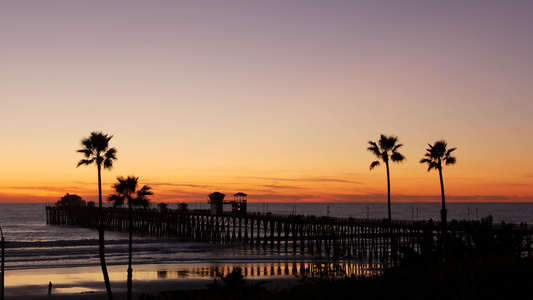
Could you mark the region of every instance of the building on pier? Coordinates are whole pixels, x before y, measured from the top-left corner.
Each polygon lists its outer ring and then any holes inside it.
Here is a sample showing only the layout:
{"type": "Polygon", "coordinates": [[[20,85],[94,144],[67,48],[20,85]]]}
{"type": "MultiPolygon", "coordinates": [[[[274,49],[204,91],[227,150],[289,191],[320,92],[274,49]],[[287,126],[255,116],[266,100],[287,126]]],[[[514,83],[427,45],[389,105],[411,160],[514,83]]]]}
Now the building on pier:
{"type": "Polygon", "coordinates": [[[178,203],[178,211],[181,212],[187,212],[188,210],[188,204],[183,202],[184,203],[178,203]]]}
{"type": "Polygon", "coordinates": [[[247,194],[240,192],[235,194],[234,195],[234,199],[235,200],[231,201],[232,207],[232,212],[235,214],[246,214],[247,210],[247,194]]]}
{"type": "Polygon", "coordinates": [[[86,201],[84,200],[79,196],[75,194],[70,194],[68,193],[60,199],[56,204],[57,207],[72,206],[86,206],[86,201]]]}
{"type": "Polygon", "coordinates": [[[163,213],[169,212],[168,211],[168,204],[164,203],[159,203],[157,206],[158,212],[163,213]]]}
{"type": "Polygon", "coordinates": [[[225,195],[219,192],[215,192],[211,194],[210,193],[208,202],[210,205],[210,215],[223,215],[223,204],[231,204],[232,208],[232,214],[246,214],[247,210],[247,194],[241,192],[234,194],[234,198],[232,201],[228,201],[224,202],[225,195]]]}
{"type": "Polygon", "coordinates": [[[223,213],[223,207],[225,194],[223,194],[219,192],[215,192],[209,195],[210,210],[210,214],[213,215],[222,215],[223,213]]]}

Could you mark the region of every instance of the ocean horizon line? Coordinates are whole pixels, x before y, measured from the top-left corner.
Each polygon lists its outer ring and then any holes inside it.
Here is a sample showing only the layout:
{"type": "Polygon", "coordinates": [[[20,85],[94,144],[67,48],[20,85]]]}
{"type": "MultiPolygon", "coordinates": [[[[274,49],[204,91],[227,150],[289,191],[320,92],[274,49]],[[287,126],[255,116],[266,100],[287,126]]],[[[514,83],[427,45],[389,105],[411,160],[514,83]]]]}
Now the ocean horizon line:
{"type": "MultiPolygon", "coordinates": [[[[381,203],[386,204],[387,200],[386,199],[382,201],[296,201],[292,202],[286,201],[281,202],[275,201],[267,202],[269,201],[260,201],[248,202],[249,205],[250,203],[257,204],[316,204],[321,203],[344,204],[373,203],[381,203]]],[[[446,200],[446,203],[494,203],[494,204],[501,203],[509,204],[518,203],[533,203],[533,200],[504,201],[500,200],[476,201],[448,200],[446,200]]],[[[404,201],[406,200],[391,201],[392,204],[397,203],[436,203],[440,204],[442,200],[438,200],[424,201],[404,201]]],[[[192,204],[197,203],[203,204],[208,202],[204,201],[161,201],[152,203],[150,204],[165,203],[183,203],[192,204]]],[[[0,202],[0,204],[54,204],[57,202],[0,202]]],[[[112,205],[105,201],[102,203],[106,205],[112,205]]]]}

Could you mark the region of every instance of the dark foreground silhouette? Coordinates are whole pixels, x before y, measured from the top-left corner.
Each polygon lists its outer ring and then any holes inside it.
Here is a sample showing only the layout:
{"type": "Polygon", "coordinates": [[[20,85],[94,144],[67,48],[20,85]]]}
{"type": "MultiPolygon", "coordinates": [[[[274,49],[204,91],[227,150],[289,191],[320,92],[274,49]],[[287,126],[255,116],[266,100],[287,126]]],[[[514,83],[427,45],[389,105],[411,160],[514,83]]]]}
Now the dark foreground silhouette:
{"type": "Polygon", "coordinates": [[[278,290],[271,290],[263,288],[261,284],[249,285],[238,271],[228,274],[224,280],[218,280],[216,284],[212,284],[209,289],[185,291],[165,291],[156,296],[148,295],[143,295],[138,299],[252,299],[256,300],[267,299],[285,299],[289,300],[302,299],[308,300],[329,299],[483,299],[532,299],[530,285],[533,280],[533,259],[529,258],[505,257],[487,257],[481,259],[457,262],[448,261],[430,265],[418,264],[410,264],[385,270],[381,276],[365,277],[354,277],[331,279],[308,278],[293,286],[278,290]]]}
{"type": "MultiPolygon", "coordinates": [[[[533,256],[521,257],[524,253],[520,253],[522,239],[511,231],[502,230],[497,236],[493,232],[492,218],[488,217],[480,222],[472,225],[469,236],[473,243],[450,237],[445,238],[445,250],[441,251],[439,244],[433,237],[419,236],[424,249],[418,253],[409,248],[400,249],[404,254],[400,266],[384,269],[381,275],[366,277],[347,277],[335,268],[335,257],[325,262],[320,257],[313,263],[319,268],[314,268],[296,285],[276,290],[263,288],[262,284],[248,285],[242,274],[242,270],[237,268],[225,276],[220,273],[220,279],[204,290],[163,292],[156,296],[143,294],[139,299],[252,299],[256,300],[269,299],[305,300],[334,299],[500,299],[532,299],[531,286],[533,279],[533,256]]],[[[501,224],[503,229],[515,226],[501,224]]]]}

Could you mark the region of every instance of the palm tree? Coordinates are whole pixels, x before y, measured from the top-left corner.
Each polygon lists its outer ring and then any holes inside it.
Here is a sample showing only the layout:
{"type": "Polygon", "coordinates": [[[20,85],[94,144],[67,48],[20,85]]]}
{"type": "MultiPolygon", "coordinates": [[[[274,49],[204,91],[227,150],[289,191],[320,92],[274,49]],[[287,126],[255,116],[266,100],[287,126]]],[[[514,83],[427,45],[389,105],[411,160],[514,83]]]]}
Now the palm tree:
{"type": "Polygon", "coordinates": [[[447,150],[447,144],[443,139],[434,143],[434,145],[428,144],[429,148],[425,150],[427,151],[424,158],[420,159],[420,163],[428,163],[428,172],[434,169],[439,171],[440,184],[441,188],[442,205],[441,214],[441,219],[442,225],[444,229],[446,228],[447,218],[447,212],[445,204],[445,196],[443,180],[442,169],[442,164],[449,165],[454,165],[457,159],[450,154],[458,148],[452,148],[447,150]]]}
{"type": "Polygon", "coordinates": [[[102,202],[101,171],[102,167],[105,169],[111,169],[117,153],[115,148],[109,148],[109,141],[113,136],[108,135],[101,132],[91,132],[90,136],[81,140],[81,144],[82,148],[76,151],[83,154],[85,158],[78,162],[77,167],[84,165],[96,164],[98,173],[98,185],[99,207],[99,222],[98,226],[99,240],[99,253],[101,266],[103,274],[108,297],[109,300],[113,299],[109,277],[107,270],[105,259],[104,232],[105,231],[103,213],[102,202]]]}
{"type": "Polygon", "coordinates": [[[398,143],[398,137],[394,136],[386,136],[381,134],[380,140],[376,143],[372,141],[367,141],[370,145],[367,149],[375,155],[379,159],[372,162],[370,166],[370,170],[373,170],[375,167],[380,165],[380,160],[384,162],[386,166],[387,178],[387,189],[388,211],[388,218],[389,226],[392,222],[391,213],[390,186],[390,181],[389,160],[397,163],[401,162],[405,160],[405,158],[402,154],[398,152],[398,149],[404,145],[398,143]]]}
{"type": "Polygon", "coordinates": [[[138,207],[149,208],[149,200],[146,196],[153,195],[149,186],[144,185],[141,189],[137,189],[138,185],[138,177],[128,176],[127,178],[117,177],[118,183],[116,183],[112,186],[115,193],[109,196],[108,201],[113,203],[113,207],[121,207],[127,200],[128,206],[129,228],[129,251],[128,262],[127,295],[128,300],[132,300],[132,244],[133,222],[133,215],[132,211],[134,206],[138,207]]]}

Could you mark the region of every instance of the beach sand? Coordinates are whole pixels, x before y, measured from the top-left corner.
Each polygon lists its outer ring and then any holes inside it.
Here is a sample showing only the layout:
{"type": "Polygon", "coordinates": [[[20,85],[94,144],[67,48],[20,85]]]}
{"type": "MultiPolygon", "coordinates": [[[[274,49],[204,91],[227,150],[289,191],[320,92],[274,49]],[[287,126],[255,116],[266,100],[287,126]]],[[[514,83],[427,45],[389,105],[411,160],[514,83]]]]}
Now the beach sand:
{"type": "MultiPolygon", "coordinates": [[[[56,268],[48,269],[7,270],[5,277],[5,299],[88,299],[106,299],[106,291],[99,265],[90,267],[56,268]],[[48,295],[48,285],[49,281],[53,282],[52,295],[48,295]]],[[[177,270],[175,265],[143,265],[134,267],[133,300],[143,293],[157,295],[162,291],[207,289],[207,284],[214,282],[212,277],[199,277],[182,272],[168,270],[177,270]]],[[[108,267],[114,299],[126,299],[127,288],[126,281],[126,266],[110,266],[108,267]]],[[[265,287],[272,289],[279,289],[298,282],[300,278],[293,276],[256,276],[252,277],[245,277],[245,281],[249,284],[261,281],[268,281],[265,287]]],[[[180,264],[181,270],[187,269],[180,264]]]]}
{"type": "MultiPolygon", "coordinates": [[[[107,298],[105,287],[103,280],[99,282],[94,281],[90,282],[65,284],[54,284],[52,291],[52,295],[47,294],[48,288],[48,284],[29,284],[24,286],[8,287],[5,288],[5,299],[89,299],[103,299],[107,298]]],[[[144,293],[156,295],[161,291],[178,290],[201,289],[206,288],[207,280],[196,280],[182,280],[178,281],[172,280],[134,280],[133,285],[133,299],[138,299],[138,296],[144,293]]],[[[111,283],[114,296],[115,299],[126,299],[126,281],[124,280],[119,282],[115,281],[111,283]]]]}

